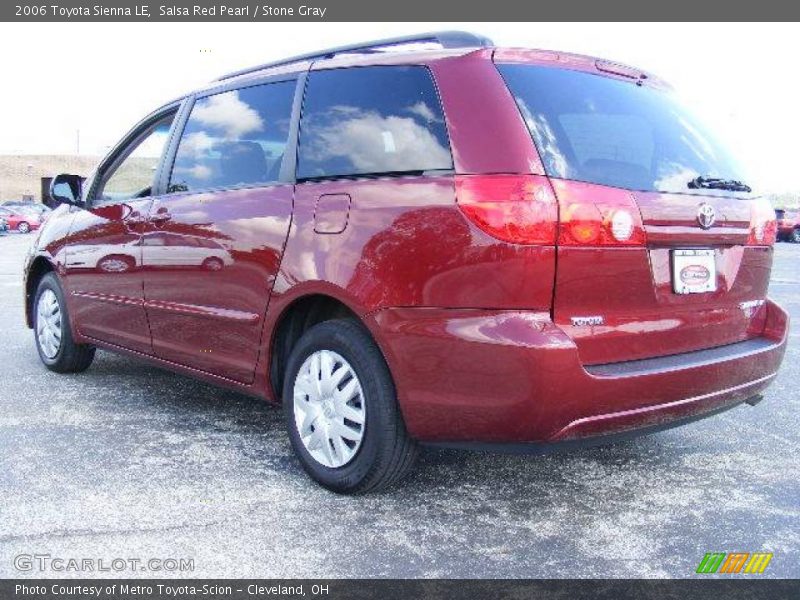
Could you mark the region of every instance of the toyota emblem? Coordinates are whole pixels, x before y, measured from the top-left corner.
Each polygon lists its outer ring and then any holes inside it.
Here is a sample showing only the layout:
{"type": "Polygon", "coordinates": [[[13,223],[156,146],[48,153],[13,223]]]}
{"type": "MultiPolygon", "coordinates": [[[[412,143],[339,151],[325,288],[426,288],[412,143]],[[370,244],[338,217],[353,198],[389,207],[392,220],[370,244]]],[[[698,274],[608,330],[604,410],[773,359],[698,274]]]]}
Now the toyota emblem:
{"type": "Polygon", "coordinates": [[[714,224],[716,217],[714,208],[710,204],[704,203],[699,206],[697,217],[698,222],[701,228],[708,229],[714,224]]]}

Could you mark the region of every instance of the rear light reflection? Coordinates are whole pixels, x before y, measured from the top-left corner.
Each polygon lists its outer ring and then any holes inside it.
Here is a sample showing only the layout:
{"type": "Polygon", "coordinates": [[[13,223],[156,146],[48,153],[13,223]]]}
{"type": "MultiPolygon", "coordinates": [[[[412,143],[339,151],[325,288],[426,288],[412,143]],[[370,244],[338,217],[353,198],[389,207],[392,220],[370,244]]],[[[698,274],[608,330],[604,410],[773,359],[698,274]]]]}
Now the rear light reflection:
{"type": "Polygon", "coordinates": [[[774,211],[771,206],[768,200],[762,198],[754,201],[751,211],[751,218],[747,245],[763,245],[770,246],[775,243],[777,234],[777,222],[774,211]]]}

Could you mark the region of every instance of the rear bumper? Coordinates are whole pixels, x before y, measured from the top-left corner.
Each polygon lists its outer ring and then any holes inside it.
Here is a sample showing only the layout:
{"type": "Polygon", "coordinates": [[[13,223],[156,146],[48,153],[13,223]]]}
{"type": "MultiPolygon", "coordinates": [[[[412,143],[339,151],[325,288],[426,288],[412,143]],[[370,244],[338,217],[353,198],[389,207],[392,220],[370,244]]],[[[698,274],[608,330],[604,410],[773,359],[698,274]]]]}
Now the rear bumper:
{"type": "Polygon", "coordinates": [[[785,353],[789,317],[777,304],[767,301],[766,327],[760,337],[723,347],[658,358],[587,367],[581,364],[575,343],[543,313],[441,309],[386,309],[372,316],[397,385],[399,401],[410,434],[427,442],[458,443],[548,444],[593,439],[613,434],[646,433],[719,412],[760,394],[774,378],[785,353]]]}

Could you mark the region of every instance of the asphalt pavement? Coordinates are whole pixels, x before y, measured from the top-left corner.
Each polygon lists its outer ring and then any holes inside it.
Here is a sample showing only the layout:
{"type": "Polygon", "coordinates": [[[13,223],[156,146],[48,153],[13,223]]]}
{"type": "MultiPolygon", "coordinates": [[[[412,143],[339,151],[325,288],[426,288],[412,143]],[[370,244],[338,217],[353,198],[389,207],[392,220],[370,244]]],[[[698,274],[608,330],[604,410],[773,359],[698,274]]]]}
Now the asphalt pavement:
{"type": "MultiPolygon", "coordinates": [[[[769,551],[775,555],[762,577],[800,577],[800,366],[797,324],[793,328],[784,367],[761,404],[736,408],[714,418],[621,444],[546,456],[514,456],[427,449],[409,479],[379,494],[344,498],[322,490],[306,477],[291,452],[279,410],[252,399],[102,351],[84,375],[56,375],[40,365],[32,337],[23,320],[21,271],[23,256],[33,236],[11,234],[0,240],[0,577],[86,577],[92,572],[20,570],[19,555],[87,559],[98,569],[116,559],[192,559],[194,571],[161,573],[140,570],[98,573],[103,576],[292,577],[691,577],[705,552],[769,551]]],[[[800,324],[800,245],[777,244],[770,293],[800,324]]]]}

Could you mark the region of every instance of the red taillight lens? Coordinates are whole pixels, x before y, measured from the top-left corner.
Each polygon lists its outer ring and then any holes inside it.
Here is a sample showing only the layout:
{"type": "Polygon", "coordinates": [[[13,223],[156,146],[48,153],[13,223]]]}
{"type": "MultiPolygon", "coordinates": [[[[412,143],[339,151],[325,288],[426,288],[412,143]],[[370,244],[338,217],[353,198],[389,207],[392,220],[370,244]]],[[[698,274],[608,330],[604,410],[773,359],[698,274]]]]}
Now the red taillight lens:
{"type": "Polygon", "coordinates": [[[767,199],[761,198],[754,201],[751,211],[751,216],[748,240],[747,245],[772,245],[776,242],[777,228],[777,222],[775,213],[767,199]]]}
{"type": "Polygon", "coordinates": [[[495,238],[512,243],[554,245],[556,238],[558,211],[555,197],[547,177],[532,175],[460,175],[455,178],[457,204],[464,214],[478,227],[495,238]]]}
{"type": "Polygon", "coordinates": [[[634,198],[629,191],[590,184],[561,180],[553,180],[553,185],[561,210],[561,216],[558,243],[564,245],[609,246],[641,246],[647,242],[640,213],[634,198]]]}

